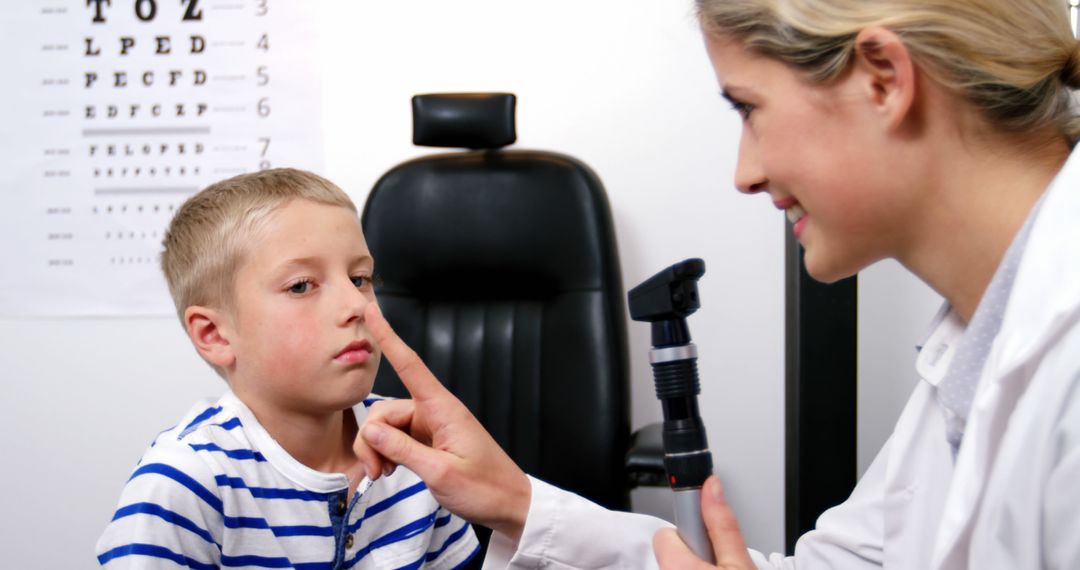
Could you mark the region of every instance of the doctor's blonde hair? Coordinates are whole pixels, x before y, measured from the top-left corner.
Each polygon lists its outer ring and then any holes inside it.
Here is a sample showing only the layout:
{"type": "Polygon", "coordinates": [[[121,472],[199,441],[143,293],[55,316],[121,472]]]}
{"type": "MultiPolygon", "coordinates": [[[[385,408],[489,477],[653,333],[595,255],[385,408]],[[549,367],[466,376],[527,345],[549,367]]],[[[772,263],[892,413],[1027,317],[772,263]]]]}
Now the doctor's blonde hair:
{"type": "Polygon", "coordinates": [[[234,275],[243,262],[249,244],[255,237],[255,231],[267,216],[293,199],[304,199],[323,204],[345,207],[356,213],[355,205],[345,192],[331,182],[315,174],[300,170],[284,168],[244,174],[215,183],[189,198],[177,211],[164,237],[161,265],[178,314],[182,322],[186,308],[195,305],[231,309],[233,301],[234,275]]]}
{"type": "Polygon", "coordinates": [[[972,104],[991,124],[1008,133],[1022,133],[1053,124],[1072,145],[1080,135],[1080,123],[1072,104],[1072,90],[1080,87],[1080,49],[1071,29],[1065,0],[696,0],[697,15],[706,33],[735,40],[754,53],[781,61],[800,71],[811,81],[827,82],[838,77],[848,66],[855,51],[855,39],[860,30],[874,25],[886,28],[900,36],[915,60],[936,81],[972,104]]]}

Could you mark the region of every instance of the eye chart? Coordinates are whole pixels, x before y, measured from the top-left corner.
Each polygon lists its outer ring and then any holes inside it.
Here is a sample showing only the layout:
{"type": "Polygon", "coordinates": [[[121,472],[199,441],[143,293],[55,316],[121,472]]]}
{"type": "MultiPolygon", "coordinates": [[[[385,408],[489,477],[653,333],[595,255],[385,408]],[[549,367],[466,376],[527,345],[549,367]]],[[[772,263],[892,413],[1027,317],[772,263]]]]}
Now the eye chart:
{"type": "Polygon", "coordinates": [[[0,10],[0,53],[4,54],[3,88],[0,94],[0,250],[4,279],[0,280],[0,316],[162,315],[174,312],[158,263],[163,233],[177,207],[189,196],[211,183],[241,173],[284,165],[318,171],[321,167],[321,92],[315,59],[314,3],[291,0],[23,0],[6,2],[0,10]]]}

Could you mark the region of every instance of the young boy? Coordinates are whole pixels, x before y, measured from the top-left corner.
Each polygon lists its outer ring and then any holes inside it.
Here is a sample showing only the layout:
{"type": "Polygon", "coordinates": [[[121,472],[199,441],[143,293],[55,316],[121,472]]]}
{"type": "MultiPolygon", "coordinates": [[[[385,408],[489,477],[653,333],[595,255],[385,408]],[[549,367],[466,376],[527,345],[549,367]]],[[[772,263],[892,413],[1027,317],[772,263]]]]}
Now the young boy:
{"type": "Polygon", "coordinates": [[[162,266],[181,321],[200,355],[226,379],[230,390],[216,403],[197,405],[175,426],[157,436],[126,484],[115,515],[97,544],[98,563],[113,568],[453,568],[466,563],[479,549],[470,525],[441,508],[415,474],[403,468],[372,483],[351,450],[381,356],[364,323],[364,307],[376,301],[371,283],[373,265],[353,203],[343,191],[325,179],[304,171],[281,169],[243,175],[214,184],[192,197],[179,209],[165,237],[162,266]]]}

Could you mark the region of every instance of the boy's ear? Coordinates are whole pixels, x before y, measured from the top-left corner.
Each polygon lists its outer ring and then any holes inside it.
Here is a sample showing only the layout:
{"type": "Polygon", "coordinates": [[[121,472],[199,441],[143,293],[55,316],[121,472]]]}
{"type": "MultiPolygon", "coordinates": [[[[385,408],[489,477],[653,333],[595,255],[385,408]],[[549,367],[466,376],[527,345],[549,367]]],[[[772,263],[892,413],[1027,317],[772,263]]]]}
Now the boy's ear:
{"type": "Polygon", "coordinates": [[[862,84],[865,94],[873,107],[886,122],[888,128],[897,128],[912,114],[916,92],[916,80],[915,69],[909,50],[897,34],[883,27],[874,26],[861,30],[855,39],[854,72],[862,84]]]}
{"type": "Polygon", "coordinates": [[[236,361],[229,338],[231,334],[227,317],[224,313],[218,310],[206,307],[193,305],[188,307],[184,313],[184,323],[188,334],[200,355],[210,363],[222,369],[227,369],[236,361]]]}

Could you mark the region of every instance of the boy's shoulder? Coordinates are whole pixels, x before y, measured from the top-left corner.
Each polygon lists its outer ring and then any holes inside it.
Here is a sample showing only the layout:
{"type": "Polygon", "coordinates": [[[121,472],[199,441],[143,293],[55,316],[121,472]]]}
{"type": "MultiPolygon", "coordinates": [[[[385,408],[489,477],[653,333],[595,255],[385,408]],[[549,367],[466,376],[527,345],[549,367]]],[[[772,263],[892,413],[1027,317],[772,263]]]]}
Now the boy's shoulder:
{"type": "MultiPolygon", "coordinates": [[[[230,464],[265,464],[269,457],[277,459],[278,468],[288,468],[296,459],[283,456],[284,450],[279,449],[241,399],[232,392],[227,392],[217,400],[203,399],[193,405],[175,425],[157,434],[139,462],[139,466],[151,462],[194,466],[200,464],[211,467],[214,472],[231,471],[230,464]]],[[[369,407],[379,401],[390,398],[372,394],[353,408],[358,422],[363,422],[369,407]]]]}
{"type": "Polygon", "coordinates": [[[135,471],[148,465],[159,464],[169,465],[182,470],[203,471],[209,473],[207,458],[212,456],[199,452],[220,451],[227,455],[254,454],[240,416],[235,407],[230,405],[227,396],[217,400],[205,399],[193,405],[174,426],[158,433],[137,464],[135,471]]]}

